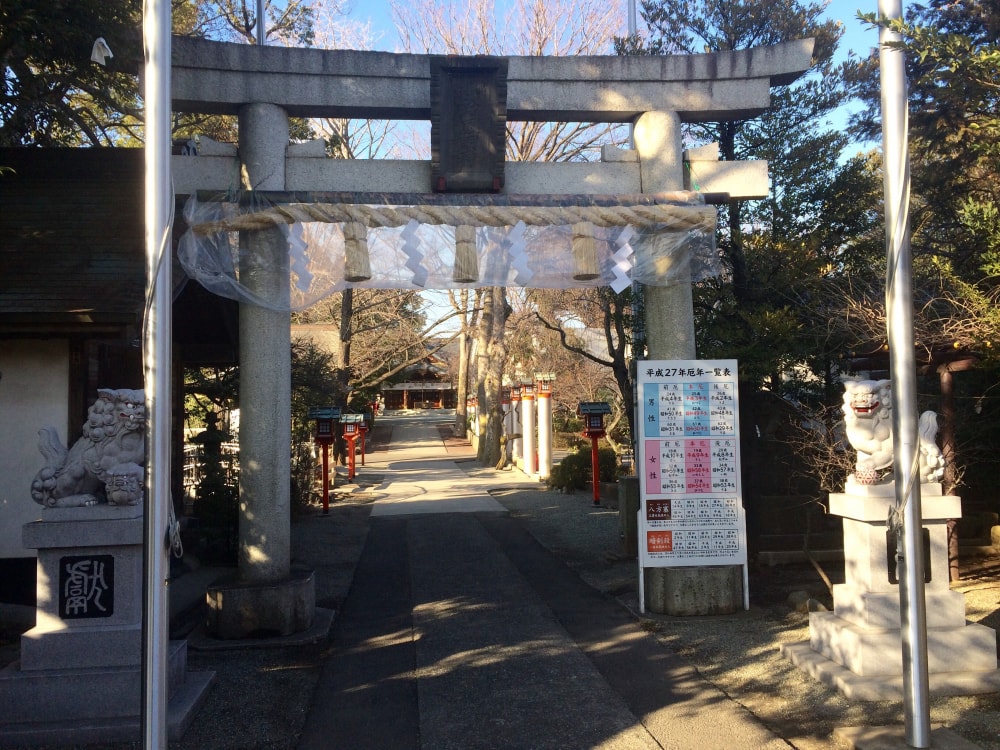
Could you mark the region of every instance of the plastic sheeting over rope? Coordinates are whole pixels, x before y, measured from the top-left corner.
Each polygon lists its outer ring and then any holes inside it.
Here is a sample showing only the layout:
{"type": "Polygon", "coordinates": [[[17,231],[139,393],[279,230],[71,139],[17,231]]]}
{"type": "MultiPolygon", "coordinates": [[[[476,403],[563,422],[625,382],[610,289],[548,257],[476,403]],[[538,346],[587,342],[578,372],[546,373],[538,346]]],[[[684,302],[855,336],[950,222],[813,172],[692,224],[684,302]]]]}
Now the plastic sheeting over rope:
{"type": "Polygon", "coordinates": [[[635,281],[654,287],[701,280],[721,273],[715,243],[716,209],[693,192],[623,196],[566,196],[415,194],[301,193],[247,191],[235,194],[200,193],[190,198],[184,212],[189,228],[179,243],[179,260],[187,275],[215,294],[277,310],[300,310],[347,287],[415,290],[507,286],[558,288],[609,286],[619,293],[635,281]],[[279,264],[287,267],[291,290],[267,297],[241,281],[279,264]],[[252,241],[257,232],[281,233],[289,257],[273,259],[252,241]]]}

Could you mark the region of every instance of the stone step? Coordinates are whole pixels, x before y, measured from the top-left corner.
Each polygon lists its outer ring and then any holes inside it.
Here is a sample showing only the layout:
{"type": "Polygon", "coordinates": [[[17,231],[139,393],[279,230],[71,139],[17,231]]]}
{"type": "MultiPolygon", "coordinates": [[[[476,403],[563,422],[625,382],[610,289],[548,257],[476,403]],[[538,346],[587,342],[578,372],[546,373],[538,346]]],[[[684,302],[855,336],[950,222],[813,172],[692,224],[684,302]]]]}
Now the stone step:
{"type": "MultiPolygon", "coordinates": [[[[815,612],[810,614],[810,645],[816,652],[861,676],[895,675],[902,674],[902,642],[900,629],[863,628],[839,617],[834,612],[815,612]]],[[[959,628],[936,628],[927,630],[927,661],[929,673],[960,672],[988,672],[997,670],[996,632],[975,622],[959,628]]]]}

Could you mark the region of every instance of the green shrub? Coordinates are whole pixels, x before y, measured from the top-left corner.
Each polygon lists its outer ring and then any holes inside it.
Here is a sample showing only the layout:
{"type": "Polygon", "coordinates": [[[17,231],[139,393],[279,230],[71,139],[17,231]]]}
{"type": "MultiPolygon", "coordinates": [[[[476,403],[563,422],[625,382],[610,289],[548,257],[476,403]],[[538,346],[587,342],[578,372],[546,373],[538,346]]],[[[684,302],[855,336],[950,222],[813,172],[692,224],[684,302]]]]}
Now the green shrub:
{"type": "Polygon", "coordinates": [[[604,482],[616,482],[618,477],[618,457],[614,450],[610,448],[599,448],[598,455],[599,481],[604,482]]]}
{"type": "MultiPolygon", "coordinates": [[[[585,449],[579,448],[574,452],[568,454],[557,464],[552,467],[548,481],[550,487],[568,491],[583,489],[592,484],[592,454],[588,445],[585,449]]],[[[612,448],[600,448],[598,452],[598,460],[599,482],[617,482],[618,463],[616,454],[612,448]]]]}
{"type": "Polygon", "coordinates": [[[577,451],[566,455],[560,462],[552,467],[548,482],[549,486],[568,492],[584,488],[589,478],[590,456],[577,451]]]}

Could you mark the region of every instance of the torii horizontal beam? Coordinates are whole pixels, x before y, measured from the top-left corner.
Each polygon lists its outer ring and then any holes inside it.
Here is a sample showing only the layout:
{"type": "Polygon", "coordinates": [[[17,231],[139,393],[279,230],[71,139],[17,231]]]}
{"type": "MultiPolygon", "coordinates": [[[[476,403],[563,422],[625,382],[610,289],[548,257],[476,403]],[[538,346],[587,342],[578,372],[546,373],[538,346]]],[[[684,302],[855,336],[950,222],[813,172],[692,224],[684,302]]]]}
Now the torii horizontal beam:
{"type": "MultiPolygon", "coordinates": [[[[814,40],[804,39],[760,48],[695,55],[633,56],[508,57],[507,120],[515,121],[588,122],[628,122],[648,111],[676,111],[682,121],[693,122],[745,119],[761,113],[770,105],[770,86],[790,84],[810,67],[814,40]]],[[[290,116],[418,120],[430,118],[430,56],[368,51],[308,49],[226,43],[187,37],[173,37],[172,97],[174,111],[236,115],[243,104],[266,101],[284,108],[290,116]]]]}

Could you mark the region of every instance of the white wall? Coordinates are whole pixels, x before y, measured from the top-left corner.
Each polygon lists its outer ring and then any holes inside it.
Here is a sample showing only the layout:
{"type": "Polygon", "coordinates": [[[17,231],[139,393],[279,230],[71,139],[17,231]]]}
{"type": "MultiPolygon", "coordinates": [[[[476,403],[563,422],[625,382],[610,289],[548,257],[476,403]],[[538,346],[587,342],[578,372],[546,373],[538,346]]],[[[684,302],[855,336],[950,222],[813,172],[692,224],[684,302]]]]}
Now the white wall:
{"type": "Polygon", "coordinates": [[[30,498],[30,483],[44,462],[38,448],[38,430],[47,425],[55,426],[63,443],[67,443],[66,428],[68,417],[68,343],[64,340],[26,341],[4,341],[0,347],[0,557],[35,557],[35,551],[24,549],[21,540],[21,531],[24,524],[40,517],[40,507],[30,498]]]}

